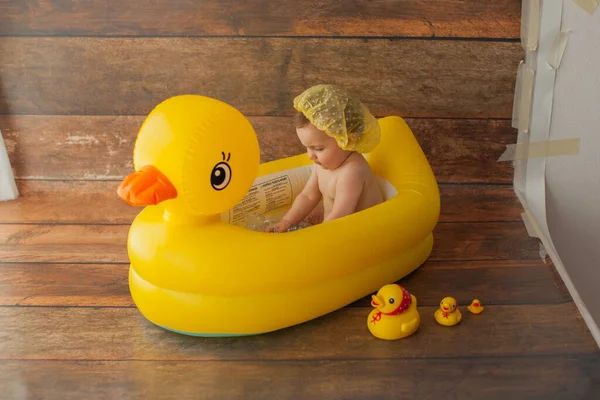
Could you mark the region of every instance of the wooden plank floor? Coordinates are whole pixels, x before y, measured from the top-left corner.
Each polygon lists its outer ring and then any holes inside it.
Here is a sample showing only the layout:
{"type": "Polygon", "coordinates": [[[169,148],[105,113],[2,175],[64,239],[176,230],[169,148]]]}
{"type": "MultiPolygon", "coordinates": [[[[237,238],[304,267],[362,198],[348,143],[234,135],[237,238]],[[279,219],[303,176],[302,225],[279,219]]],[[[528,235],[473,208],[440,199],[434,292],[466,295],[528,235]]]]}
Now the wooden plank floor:
{"type": "Polygon", "coordinates": [[[245,2],[158,0],[145,7],[133,0],[115,0],[74,3],[68,0],[14,1],[1,5],[0,23],[0,125],[22,197],[0,205],[0,399],[372,399],[600,399],[600,352],[553,264],[540,258],[538,241],[528,236],[520,217],[522,209],[512,190],[512,165],[495,161],[517,135],[510,122],[516,69],[523,54],[519,39],[521,1],[383,0],[245,2]],[[263,162],[302,153],[291,126],[291,99],[307,86],[325,81],[342,83],[355,89],[377,116],[398,115],[405,117],[430,161],[440,186],[442,205],[432,256],[422,267],[399,282],[417,297],[423,323],[415,335],[393,343],[376,339],[367,331],[366,320],[371,308],[367,297],[316,320],[266,335],[237,338],[193,338],[168,332],[150,324],[135,308],[128,290],[127,228],[138,211],[118,199],[115,190],[121,178],[132,170],[131,149],[142,119],[159,100],[184,92],[207,94],[231,103],[245,113],[257,130],[263,162]],[[456,296],[465,320],[451,329],[438,325],[432,317],[438,303],[446,295],[456,296]],[[476,297],[487,307],[482,315],[471,315],[465,308],[476,297]]]}
{"type": "Polygon", "coordinates": [[[367,298],[317,320],[274,333],[254,337],[212,339],[192,338],[167,332],[148,323],[134,307],[127,286],[126,232],[134,212],[121,204],[112,191],[117,182],[20,180],[21,199],[0,205],[0,321],[0,390],[11,398],[83,398],[128,398],[147,395],[156,398],[196,398],[202,392],[209,398],[363,398],[377,397],[456,398],[587,398],[600,389],[600,361],[598,349],[554,268],[540,260],[537,242],[529,237],[519,219],[519,207],[510,186],[440,184],[443,198],[442,216],[436,232],[436,246],[429,262],[400,282],[418,297],[423,322],[416,335],[398,342],[380,341],[371,336],[364,325],[370,309],[367,298]],[[459,326],[452,328],[438,326],[431,317],[439,301],[445,295],[456,295],[466,319],[459,326]],[[483,314],[474,317],[463,308],[476,296],[487,307],[483,314]]]}
{"type": "Polygon", "coordinates": [[[167,332],[148,323],[132,304],[127,285],[126,233],[132,213],[108,190],[118,182],[69,182],[21,180],[18,185],[24,197],[0,206],[1,229],[0,238],[0,336],[0,389],[14,398],[81,398],[83,389],[92,398],[127,398],[152,394],[153,398],[195,398],[199,392],[213,398],[366,398],[375,393],[384,398],[442,398],[446,393],[455,398],[584,398],[600,388],[600,361],[597,347],[554,268],[539,259],[537,243],[528,236],[519,218],[518,205],[509,186],[441,184],[444,205],[431,260],[400,282],[419,298],[422,326],[413,337],[392,343],[374,339],[366,329],[365,320],[370,309],[367,298],[317,320],[274,333],[255,337],[213,339],[191,338],[167,332]],[[431,316],[443,296],[456,295],[466,319],[456,328],[438,326],[431,316]],[[487,309],[477,317],[463,309],[475,296],[482,300],[487,309]],[[459,212],[464,208],[487,200],[494,197],[493,211],[459,212]],[[83,204],[94,200],[100,213],[88,215],[83,204]]]}

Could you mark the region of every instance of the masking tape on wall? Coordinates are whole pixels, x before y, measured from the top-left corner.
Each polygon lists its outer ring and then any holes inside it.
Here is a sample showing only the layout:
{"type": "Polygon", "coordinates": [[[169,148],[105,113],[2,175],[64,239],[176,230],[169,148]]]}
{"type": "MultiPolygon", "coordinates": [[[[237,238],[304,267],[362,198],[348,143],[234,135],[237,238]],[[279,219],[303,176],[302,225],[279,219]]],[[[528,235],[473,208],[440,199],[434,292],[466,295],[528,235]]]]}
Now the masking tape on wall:
{"type": "Polygon", "coordinates": [[[594,12],[600,3],[600,0],[573,0],[574,2],[586,11],[592,16],[594,12]]]}
{"type": "Polygon", "coordinates": [[[533,86],[535,73],[533,69],[521,61],[518,68],[515,86],[512,121],[512,127],[524,132],[528,132],[529,128],[532,100],[533,86]]]}
{"type": "Polygon", "coordinates": [[[579,154],[579,139],[562,139],[560,140],[553,140],[541,142],[529,142],[507,145],[506,151],[502,154],[498,160],[499,162],[504,161],[522,160],[532,158],[539,158],[555,156],[579,154]]]}
{"type": "Polygon", "coordinates": [[[522,3],[521,30],[521,43],[523,48],[527,51],[534,51],[537,47],[539,38],[540,18],[540,9],[539,0],[523,0],[522,3]]]}
{"type": "Polygon", "coordinates": [[[565,51],[568,39],[569,32],[559,32],[556,36],[551,48],[549,52],[547,57],[547,61],[551,68],[555,70],[558,69],[565,51]]]}

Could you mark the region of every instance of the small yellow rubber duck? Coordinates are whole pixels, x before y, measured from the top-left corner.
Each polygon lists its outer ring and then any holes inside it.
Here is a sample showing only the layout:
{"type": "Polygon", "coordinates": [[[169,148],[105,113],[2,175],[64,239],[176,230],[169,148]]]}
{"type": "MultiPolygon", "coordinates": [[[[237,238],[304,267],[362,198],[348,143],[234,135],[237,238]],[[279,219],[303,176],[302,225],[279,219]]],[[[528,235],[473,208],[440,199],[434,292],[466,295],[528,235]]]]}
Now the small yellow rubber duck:
{"type": "Polygon", "coordinates": [[[382,287],[372,299],[371,305],[376,308],[371,311],[368,317],[367,324],[369,330],[375,337],[386,340],[394,340],[404,338],[411,335],[416,332],[420,324],[420,316],[417,310],[417,299],[404,288],[397,284],[389,284],[382,287]]]}
{"type": "Polygon", "coordinates": [[[441,300],[440,307],[434,313],[435,320],[440,324],[446,326],[453,326],[461,322],[462,318],[462,315],[458,309],[456,301],[453,297],[446,297],[441,300]]]}
{"type": "Polygon", "coordinates": [[[472,302],[467,308],[470,312],[477,315],[484,311],[484,307],[482,306],[480,301],[478,299],[474,299],[472,302]]]}

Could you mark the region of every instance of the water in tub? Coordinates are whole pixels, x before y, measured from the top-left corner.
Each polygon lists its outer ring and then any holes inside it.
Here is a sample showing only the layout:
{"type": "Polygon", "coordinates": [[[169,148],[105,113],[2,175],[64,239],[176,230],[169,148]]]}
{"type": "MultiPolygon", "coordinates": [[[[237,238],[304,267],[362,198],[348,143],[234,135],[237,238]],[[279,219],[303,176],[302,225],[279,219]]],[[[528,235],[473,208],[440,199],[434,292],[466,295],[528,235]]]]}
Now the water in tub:
{"type": "MultiPolygon", "coordinates": [[[[278,221],[292,204],[297,195],[301,192],[310,177],[313,165],[307,165],[300,167],[274,173],[257,178],[248,192],[240,202],[233,208],[221,214],[222,221],[257,231],[262,231],[270,224],[278,221]]],[[[380,179],[380,183],[384,194],[384,199],[388,199],[397,194],[396,189],[387,181],[380,179]]],[[[289,230],[296,230],[308,227],[309,223],[303,221],[289,230]]]]}

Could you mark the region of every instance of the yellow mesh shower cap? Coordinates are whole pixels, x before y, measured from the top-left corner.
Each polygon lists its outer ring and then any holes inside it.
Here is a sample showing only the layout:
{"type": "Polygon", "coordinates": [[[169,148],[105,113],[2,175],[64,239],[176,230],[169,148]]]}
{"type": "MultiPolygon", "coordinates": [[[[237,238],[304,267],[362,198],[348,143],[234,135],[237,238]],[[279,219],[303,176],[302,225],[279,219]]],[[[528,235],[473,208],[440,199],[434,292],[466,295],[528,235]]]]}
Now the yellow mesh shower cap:
{"type": "Polygon", "coordinates": [[[306,90],[294,99],[294,107],[297,111],[302,112],[311,123],[337,141],[339,147],[345,150],[356,151],[362,153],[367,153],[373,150],[378,144],[380,140],[380,128],[377,120],[369,111],[364,104],[354,97],[343,87],[330,84],[320,84],[306,90]]]}

